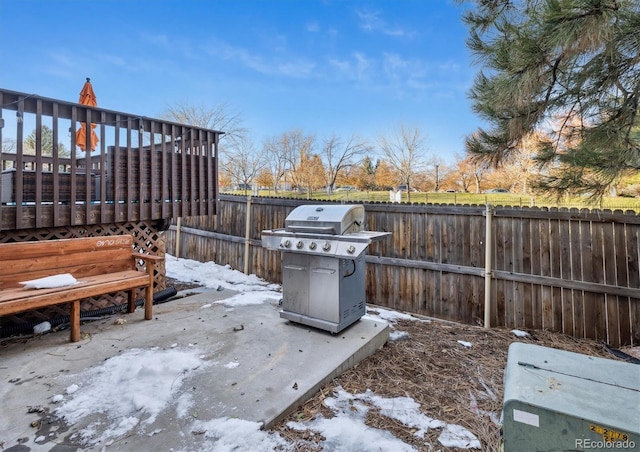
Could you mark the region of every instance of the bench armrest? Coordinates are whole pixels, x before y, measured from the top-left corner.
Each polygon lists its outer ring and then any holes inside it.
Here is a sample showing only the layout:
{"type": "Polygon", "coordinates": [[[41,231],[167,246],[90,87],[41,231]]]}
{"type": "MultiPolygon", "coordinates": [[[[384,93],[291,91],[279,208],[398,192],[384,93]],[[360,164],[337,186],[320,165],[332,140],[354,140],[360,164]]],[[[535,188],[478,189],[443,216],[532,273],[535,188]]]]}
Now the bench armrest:
{"type": "Polygon", "coordinates": [[[132,257],[135,259],[142,259],[146,261],[157,262],[163,261],[164,257],[152,255],[137,253],[133,252],[135,253],[132,253],[132,257]]]}
{"type": "Polygon", "coordinates": [[[156,262],[160,262],[164,261],[164,257],[157,256],[144,254],[133,252],[132,256],[134,260],[141,259],[145,261],[147,273],[148,273],[151,281],[150,286],[153,290],[153,285],[152,280],[153,282],[155,266],[156,262]]]}

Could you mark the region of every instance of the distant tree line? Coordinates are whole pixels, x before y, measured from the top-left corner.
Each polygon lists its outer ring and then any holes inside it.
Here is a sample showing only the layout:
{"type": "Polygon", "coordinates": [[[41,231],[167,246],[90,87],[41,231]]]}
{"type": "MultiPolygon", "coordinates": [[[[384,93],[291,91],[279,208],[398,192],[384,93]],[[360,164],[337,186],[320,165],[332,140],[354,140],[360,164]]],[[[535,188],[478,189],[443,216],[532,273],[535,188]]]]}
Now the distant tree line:
{"type": "MultiPolygon", "coordinates": [[[[302,196],[311,197],[312,192],[323,191],[330,193],[342,186],[368,191],[394,190],[400,188],[408,192],[409,201],[413,190],[426,192],[443,191],[479,193],[491,190],[501,190],[528,195],[540,193],[538,182],[548,176],[547,170],[540,166],[536,154],[540,141],[547,138],[543,133],[532,133],[523,138],[516,149],[511,150],[509,157],[496,166],[470,152],[456,155],[453,163],[445,161],[429,148],[425,130],[399,125],[373,141],[354,135],[345,138],[337,135],[321,138],[298,129],[293,129],[265,139],[262,143],[254,143],[248,130],[240,126],[240,116],[232,115],[235,120],[225,122],[232,127],[234,133],[222,136],[220,146],[219,183],[223,190],[239,189],[248,195],[254,187],[276,194],[282,191],[296,191],[302,196]]],[[[640,177],[629,174],[609,185],[610,194],[640,196],[640,177]]],[[[194,108],[182,103],[182,108],[200,112],[207,117],[214,117],[201,107],[194,108]]],[[[199,126],[220,130],[216,123],[197,121],[199,126]]],[[[188,120],[185,116],[169,117],[173,120],[188,120]]]]}

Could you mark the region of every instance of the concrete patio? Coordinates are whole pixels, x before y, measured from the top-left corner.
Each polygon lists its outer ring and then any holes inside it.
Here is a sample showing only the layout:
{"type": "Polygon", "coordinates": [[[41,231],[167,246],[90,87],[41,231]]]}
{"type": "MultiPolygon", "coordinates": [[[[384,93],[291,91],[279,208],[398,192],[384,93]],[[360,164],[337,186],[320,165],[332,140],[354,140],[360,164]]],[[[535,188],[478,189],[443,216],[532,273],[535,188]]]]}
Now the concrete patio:
{"type": "MultiPolygon", "coordinates": [[[[364,318],[336,335],[280,319],[276,300],[262,304],[228,307],[223,302],[237,293],[230,290],[191,293],[154,307],[154,320],[144,322],[140,310],[130,315],[120,314],[82,324],[82,341],[70,343],[67,330],[10,342],[0,349],[0,395],[2,402],[0,413],[0,443],[4,451],[48,450],[67,451],[83,449],[76,434],[92,422],[90,417],[75,425],[66,425],[52,414],[55,407],[51,397],[64,391],[66,376],[77,374],[125,351],[133,349],[169,349],[173,347],[196,347],[207,361],[218,363],[237,362],[241,373],[217,364],[192,374],[182,390],[193,391],[194,406],[190,409],[201,419],[232,417],[261,423],[268,428],[316,393],[320,386],[373,353],[388,341],[389,327],[385,321],[364,318]]],[[[152,435],[129,434],[112,445],[114,450],[197,450],[201,438],[189,431],[190,419],[178,417],[174,406],[160,413],[147,429],[153,431],[152,435]]]]}

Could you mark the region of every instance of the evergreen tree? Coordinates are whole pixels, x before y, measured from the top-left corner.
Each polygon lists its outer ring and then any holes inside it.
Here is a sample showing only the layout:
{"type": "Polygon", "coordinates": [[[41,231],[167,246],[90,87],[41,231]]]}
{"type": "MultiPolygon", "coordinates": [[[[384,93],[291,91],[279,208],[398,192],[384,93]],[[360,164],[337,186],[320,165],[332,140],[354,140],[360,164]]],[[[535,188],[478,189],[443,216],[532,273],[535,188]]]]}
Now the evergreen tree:
{"type": "MultiPolygon", "coordinates": [[[[53,130],[45,125],[41,125],[41,151],[43,156],[52,156],[53,154],[54,143],[53,138],[53,130]]],[[[34,129],[28,137],[24,141],[24,153],[28,155],[35,155],[36,145],[36,130],[34,129]]],[[[62,142],[59,142],[57,148],[59,157],[69,157],[70,153],[62,142]]]]}
{"type": "Polygon", "coordinates": [[[638,111],[640,100],[640,3],[636,0],[468,0],[477,6],[465,14],[464,19],[470,30],[468,45],[484,68],[477,76],[470,94],[476,112],[491,125],[486,129],[480,129],[466,140],[467,150],[478,159],[498,165],[518,150],[523,138],[536,130],[547,137],[539,141],[535,155],[543,170],[536,182],[537,187],[557,195],[586,193],[599,198],[622,177],[640,170],[640,137],[634,131],[639,126],[638,111]]]}
{"type": "Polygon", "coordinates": [[[361,171],[360,184],[362,189],[369,191],[377,189],[377,186],[375,178],[377,168],[379,164],[379,161],[375,164],[369,156],[366,156],[363,161],[361,165],[361,171]]]}

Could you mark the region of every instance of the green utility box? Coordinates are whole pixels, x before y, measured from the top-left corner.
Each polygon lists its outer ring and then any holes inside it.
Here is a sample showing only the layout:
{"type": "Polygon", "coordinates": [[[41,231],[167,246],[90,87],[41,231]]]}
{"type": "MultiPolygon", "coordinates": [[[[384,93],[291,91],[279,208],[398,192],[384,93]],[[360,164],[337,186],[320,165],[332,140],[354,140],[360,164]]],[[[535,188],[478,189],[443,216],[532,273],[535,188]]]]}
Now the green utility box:
{"type": "Polygon", "coordinates": [[[596,357],[523,343],[512,343],[509,348],[504,380],[503,427],[504,452],[553,451],[587,451],[640,450],[640,365],[596,357]]]}

